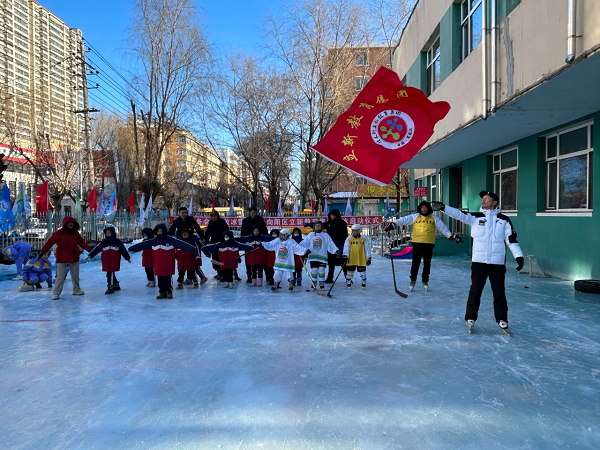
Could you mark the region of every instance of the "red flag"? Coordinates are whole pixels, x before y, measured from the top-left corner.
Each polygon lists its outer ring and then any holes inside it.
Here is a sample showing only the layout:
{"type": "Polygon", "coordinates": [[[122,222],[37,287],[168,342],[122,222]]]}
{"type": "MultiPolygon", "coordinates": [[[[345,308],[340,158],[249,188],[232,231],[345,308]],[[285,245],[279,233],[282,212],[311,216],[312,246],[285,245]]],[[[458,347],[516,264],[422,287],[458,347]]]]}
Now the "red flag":
{"type": "Polygon", "coordinates": [[[130,210],[130,214],[133,215],[134,213],[134,193],[132,192],[127,202],[127,206],[128,205],[130,210]]]}
{"type": "Polygon", "coordinates": [[[314,199],[311,199],[310,202],[312,214],[314,214],[315,210],[315,203],[314,199]]]}
{"type": "Polygon", "coordinates": [[[213,197],[212,206],[212,211],[215,211],[215,197],[213,197]]]}
{"type": "Polygon", "coordinates": [[[96,211],[97,209],[97,191],[95,186],[94,186],[88,195],[87,198],[88,207],[90,208],[90,211],[96,211]]]}
{"type": "Polygon", "coordinates": [[[39,195],[39,199],[36,199],[36,207],[38,213],[43,213],[47,212],[50,208],[49,207],[49,188],[48,181],[47,181],[36,187],[35,186],[35,190],[39,195]]]}
{"type": "Polygon", "coordinates": [[[431,102],[423,92],[418,89],[404,86],[394,71],[382,66],[358,95],[349,109],[340,115],[332,129],[312,148],[328,159],[382,186],[390,184],[400,165],[412,159],[433,134],[434,125],[446,116],[451,106],[446,102],[431,102]]]}
{"type": "Polygon", "coordinates": [[[267,199],[266,206],[266,210],[268,214],[270,211],[270,196],[268,196],[267,199]]]}

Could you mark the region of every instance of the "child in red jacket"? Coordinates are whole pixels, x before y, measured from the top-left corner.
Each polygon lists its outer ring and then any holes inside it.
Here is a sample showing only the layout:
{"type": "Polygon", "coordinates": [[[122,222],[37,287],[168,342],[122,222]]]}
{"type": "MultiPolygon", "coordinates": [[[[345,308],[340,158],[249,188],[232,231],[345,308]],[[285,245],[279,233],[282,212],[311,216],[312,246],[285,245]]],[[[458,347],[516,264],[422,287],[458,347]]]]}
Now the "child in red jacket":
{"type": "Polygon", "coordinates": [[[128,263],[131,263],[130,256],[123,244],[121,240],[117,238],[115,227],[106,227],[104,231],[105,238],[97,245],[93,249],[88,255],[86,259],[91,259],[101,252],[102,271],[107,273],[107,289],[105,293],[107,295],[113,294],[116,291],[120,290],[120,286],[115,273],[120,270],[120,264],[121,256],[126,259],[128,263]]]}
{"type": "MultiPolygon", "coordinates": [[[[146,287],[156,287],[154,272],[153,250],[150,248],[142,251],[142,266],[144,267],[148,282],[147,281],[146,287]]],[[[151,228],[143,228],[142,233],[143,241],[145,241],[155,238],[151,228]]]]}
{"type": "Polygon", "coordinates": [[[199,253],[199,246],[200,240],[192,232],[189,228],[184,228],[181,233],[181,240],[195,247],[194,251],[178,250],[176,255],[177,259],[178,273],[177,285],[176,289],[183,289],[184,276],[185,276],[187,270],[187,279],[193,282],[193,287],[198,289],[199,285],[196,275],[196,270],[201,264],[201,256],[199,253]]]}
{"type": "Polygon", "coordinates": [[[157,299],[172,299],[172,282],[171,278],[175,271],[175,258],[176,260],[175,250],[178,249],[193,252],[195,247],[187,243],[168,235],[166,224],[160,223],[152,230],[155,237],[129,247],[129,251],[133,253],[147,249],[152,249],[153,253],[154,273],[157,277],[159,292],[157,299]]]}
{"type": "Polygon", "coordinates": [[[224,288],[234,288],[234,269],[237,269],[238,265],[238,259],[240,259],[239,251],[243,250],[247,252],[252,251],[253,247],[248,245],[242,244],[234,240],[232,231],[227,230],[222,233],[221,242],[203,247],[202,252],[208,257],[212,257],[211,252],[215,252],[218,253],[218,261],[213,260],[213,264],[219,265],[225,284],[224,288]]]}
{"type": "MultiPolygon", "coordinates": [[[[265,278],[267,283],[272,286],[274,285],[274,275],[275,271],[274,266],[276,258],[276,253],[273,251],[266,251],[265,268],[265,278]]],[[[279,237],[279,229],[272,229],[270,232],[270,236],[274,239],[279,237]]]]}
{"type": "Polygon", "coordinates": [[[69,268],[73,289],[73,295],[85,295],[79,284],[79,267],[80,247],[88,251],[93,250],[83,239],[78,231],[80,227],[76,220],[72,217],[66,216],[63,220],[63,227],[52,234],[40,251],[40,256],[51,249],[53,245],[57,245],[56,254],[56,259],[57,273],[52,296],[52,300],[58,300],[62,292],[67,272],[67,265],[69,268]]]}

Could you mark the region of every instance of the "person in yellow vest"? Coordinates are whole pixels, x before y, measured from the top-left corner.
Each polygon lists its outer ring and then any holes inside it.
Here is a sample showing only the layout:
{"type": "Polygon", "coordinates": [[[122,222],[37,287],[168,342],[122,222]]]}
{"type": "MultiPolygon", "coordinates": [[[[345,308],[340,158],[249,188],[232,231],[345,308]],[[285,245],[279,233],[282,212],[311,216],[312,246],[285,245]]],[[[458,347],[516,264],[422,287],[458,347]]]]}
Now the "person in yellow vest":
{"type": "Polygon", "coordinates": [[[432,216],[433,210],[430,203],[426,201],[422,201],[417,208],[417,213],[406,216],[389,223],[384,230],[391,231],[397,226],[408,225],[413,225],[412,234],[412,247],[413,247],[409,289],[412,292],[415,286],[421,261],[423,259],[422,281],[424,290],[428,291],[428,286],[430,271],[433,249],[435,245],[435,234],[436,230],[441,234],[445,236],[459,244],[463,241],[459,236],[452,234],[443,222],[436,216],[432,216]]]}
{"type": "Polygon", "coordinates": [[[357,224],[351,226],[351,235],[346,240],[343,249],[343,258],[345,262],[347,287],[351,289],[352,283],[352,279],[355,271],[358,271],[361,281],[362,288],[366,288],[366,267],[371,264],[371,255],[370,246],[366,238],[361,236],[361,226],[357,224]]]}

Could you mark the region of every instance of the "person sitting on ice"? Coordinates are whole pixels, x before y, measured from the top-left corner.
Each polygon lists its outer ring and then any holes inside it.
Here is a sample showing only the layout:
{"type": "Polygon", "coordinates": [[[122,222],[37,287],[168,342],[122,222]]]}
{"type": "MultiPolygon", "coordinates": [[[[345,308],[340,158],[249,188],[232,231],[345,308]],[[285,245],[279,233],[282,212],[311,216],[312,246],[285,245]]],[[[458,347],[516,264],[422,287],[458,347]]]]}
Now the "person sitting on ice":
{"type": "Polygon", "coordinates": [[[39,256],[30,259],[23,267],[22,273],[24,284],[19,287],[19,291],[24,292],[42,288],[41,283],[45,281],[47,284],[48,288],[52,288],[52,263],[49,261],[50,251],[39,256]]]}
{"type": "Polygon", "coordinates": [[[31,251],[31,245],[26,242],[17,242],[5,248],[4,248],[0,254],[0,264],[8,265],[15,264],[17,273],[15,277],[11,279],[18,281],[23,279],[22,276],[23,265],[29,260],[31,251]]]}
{"type": "MultiPolygon", "coordinates": [[[[298,287],[302,285],[302,274],[306,259],[306,256],[294,255],[295,266],[294,277],[295,283],[298,287]]],[[[297,227],[292,230],[292,238],[296,243],[300,244],[303,240],[302,232],[300,228],[297,227]]]]}
{"type": "Polygon", "coordinates": [[[166,225],[162,223],[156,226],[152,231],[155,237],[141,242],[130,247],[129,251],[133,253],[147,249],[152,249],[153,253],[154,274],[157,278],[159,290],[159,294],[156,299],[172,299],[172,276],[175,272],[175,249],[185,250],[193,252],[195,248],[191,245],[185,242],[168,235],[166,225]]]}
{"type": "Polygon", "coordinates": [[[184,277],[187,270],[187,279],[193,283],[193,288],[199,288],[199,284],[196,275],[196,270],[201,264],[201,256],[199,252],[200,245],[200,239],[195,235],[193,234],[192,229],[184,228],[181,233],[181,240],[195,247],[194,251],[178,250],[176,255],[178,270],[177,289],[183,289],[184,277]]]}
{"type": "Polygon", "coordinates": [[[101,252],[102,271],[106,272],[107,284],[107,289],[104,294],[109,295],[120,290],[120,284],[116,277],[116,273],[120,270],[121,255],[128,263],[131,263],[130,255],[120,239],[117,238],[115,227],[108,227],[103,230],[105,238],[98,244],[89,253],[86,259],[91,259],[101,252]]]}
{"type": "Polygon", "coordinates": [[[383,230],[388,232],[393,230],[398,226],[409,225],[413,225],[412,232],[412,260],[409,290],[412,292],[415,286],[421,261],[423,258],[422,282],[424,290],[428,291],[428,285],[430,273],[436,231],[459,244],[463,241],[460,237],[451,233],[445,224],[436,216],[432,216],[433,210],[431,204],[426,201],[422,201],[417,208],[417,212],[413,214],[399,218],[394,222],[390,222],[383,230]]]}
{"type": "Polygon", "coordinates": [[[343,251],[343,258],[345,263],[346,273],[346,284],[349,289],[352,285],[352,280],[356,270],[361,278],[361,287],[366,288],[366,267],[371,265],[371,256],[370,245],[366,238],[361,236],[362,227],[355,223],[351,228],[351,235],[345,240],[343,251]]]}
{"type": "Polygon", "coordinates": [[[445,205],[441,202],[434,202],[435,206],[449,216],[471,226],[471,235],[473,239],[471,274],[471,284],[466,307],[465,320],[470,331],[477,320],[481,297],[488,276],[492,287],[494,313],[496,321],[502,330],[508,333],[508,309],[505,291],[506,257],[506,246],[509,247],[517,263],[517,271],[522,270],[524,263],[524,257],[517,239],[517,234],[512,225],[510,218],[502,214],[499,205],[499,196],[492,192],[482,191],[478,194],[482,198],[480,211],[466,214],[459,210],[445,205]]]}
{"type": "Polygon", "coordinates": [[[321,221],[316,221],[313,225],[313,231],[309,233],[307,237],[300,245],[310,250],[309,259],[311,271],[311,276],[314,289],[317,285],[317,279],[319,282],[319,289],[324,290],[325,276],[328,260],[328,253],[334,254],[341,258],[341,252],[327,233],[322,233],[323,225],[321,221]]]}
{"type": "MultiPolygon", "coordinates": [[[[142,250],[142,267],[144,267],[147,278],[147,287],[155,287],[156,285],[154,273],[154,269],[153,252],[152,248],[142,250]]],[[[151,228],[144,228],[142,231],[142,235],[143,241],[146,241],[155,238],[151,228]]]]}
{"type": "Polygon", "coordinates": [[[307,249],[290,238],[291,232],[288,228],[284,228],[279,233],[279,239],[275,239],[269,242],[262,243],[262,246],[267,250],[275,252],[274,275],[274,284],[271,289],[274,293],[279,288],[284,277],[289,281],[289,290],[292,291],[295,283],[293,275],[295,268],[294,255],[298,255],[302,256],[307,253],[307,249]]]}
{"type": "Polygon", "coordinates": [[[212,257],[212,263],[219,267],[219,271],[222,276],[222,281],[225,283],[224,288],[234,288],[234,270],[236,270],[241,259],[239,253],[240,249],[246,252],[252,251],[254,247],[247,245],[235,241],[232,230],[227,230],[222,233],[221,241],[215,244],[204,246],[201,251],[208,257],[212,257]]]}
{"type": "Polygon", "coordinates": [[[251,286],[257,286],[261,287],[263,284],[263,271],[266,260],[267,251],[261,247],[261,243],[272,241],[276,237],[260,234],[261,226],[258,225],[253,227],[251,235],[242,237],[238,239],[238,242],[249,244],[255,249],[245,256],[246,266],[249,267],[249,271],[251,279],[251,286]]]}

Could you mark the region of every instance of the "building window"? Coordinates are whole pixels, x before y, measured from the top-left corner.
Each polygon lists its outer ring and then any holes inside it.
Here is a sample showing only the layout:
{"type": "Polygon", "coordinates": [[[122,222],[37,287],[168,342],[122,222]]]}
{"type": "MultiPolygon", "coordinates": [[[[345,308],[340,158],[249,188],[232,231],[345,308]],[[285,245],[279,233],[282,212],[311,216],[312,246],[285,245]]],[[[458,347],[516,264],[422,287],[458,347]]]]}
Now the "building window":
{"type": "Polygon", "coordinates": [[[437,184],[438,177],[437,173],[430,176],[430,184],[429,197],[430,201],[438,201],[438,193],[437,184]]]}
{"type": "Polygon", "coordinates": [[[437,37],[433,44],[427,52],[427,96],[431,95],[436,88],[440,85],[441,81],[440,50],[440,39],[441,38],[437,37]]]}
{"type": "Polygon", "coordinates": [[[177,138],[177,143],[181,143],[184,144],[186,143],[186,139],[185,135],[178,135],[177,138]]]}
{"type": "Polygon", "coordinates": [[[461,7],[461,21],[462,43],[462,59],[465,59],[477,46],[480,43],[482,35],[482,9],[481,0],[463,0],[461,7]]]}
{"type": "Polygon", "coordinates": [[[593,172],[593,122],[546,136],[546,210],[592,210],[593,172]]]}
{"type": "Polygon", "coordinates": [[[493,155],[493,186],[494,192],[498,195],[500,200],[499,204],[503,211],[517,211],[517,184],[518,162],[518,148],[513,148],[493,155]]]}
{"type": "Polygon", "coordinates": [[[361,51],[356,53],[356,66],[367,66],[368,64],[368,55],[366,51],[361,51]]]}
{"type": "Polygon", "coordinates": [[[356,76],[355,79],[356,83],[356,87],[355,89],[356,91],[360,91],[365,87],[369,80],[369,77],[367,76],[356,76]]]}
{"type": "Polygon", "coordinates": [[[388,51],[390,52],[387,52],[387,58],[386,65],[391,66],[392,66],[392,60],[393,56],[392,51],[388,51]]]}

